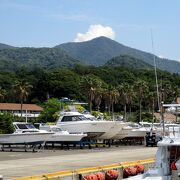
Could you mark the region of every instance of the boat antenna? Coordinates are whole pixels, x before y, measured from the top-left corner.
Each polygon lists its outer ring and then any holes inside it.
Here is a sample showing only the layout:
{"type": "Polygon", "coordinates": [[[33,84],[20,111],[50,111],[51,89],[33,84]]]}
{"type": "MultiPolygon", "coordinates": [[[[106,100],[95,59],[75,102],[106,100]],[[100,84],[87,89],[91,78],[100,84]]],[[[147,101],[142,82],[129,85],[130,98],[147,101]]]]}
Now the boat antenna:
{"type": "Polygon", "coordinates": [[[157,96],[158,104],[159,112],[161,108],[160,107],[160,102],[159,93],[159,89],[157,75],[157,70],[156,59],[154,45],[153,34],[152,29],[150,29],[151,31],[151,35],[152,49],[153,54],[154,68],[155,75],[156,85],[156,90],[157,96]]]}

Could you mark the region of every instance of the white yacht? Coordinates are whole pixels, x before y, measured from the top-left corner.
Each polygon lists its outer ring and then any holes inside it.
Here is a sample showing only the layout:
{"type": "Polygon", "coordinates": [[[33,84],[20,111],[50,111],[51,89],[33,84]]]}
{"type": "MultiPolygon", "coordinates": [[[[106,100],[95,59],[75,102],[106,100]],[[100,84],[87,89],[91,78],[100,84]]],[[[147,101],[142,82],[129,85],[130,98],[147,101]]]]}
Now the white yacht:
{"type": "Polygon", "coordinates": [[[51,137],[53,133],[52,132],[48,132],[43,130],[44,131],[41,131],[35,128],[32,124],[28,123],[19,122],[15,122],[13,123],[15,130],[15,132],[11,134],[0,134],[0,144],[4,144],[3,145],[7,144],[11,145],[9,144],[42,144],[46,141],[51,137]]]}
{"type": "Polygon", "coordinates": [[[78,112],[62,112],[58,120],[56,125],[64,130],[66,130],[70,133],[80,133],[87,134],[87,138],[90,138],[97,139],[102,135],[108,131],[114,126],[114,122],[113,121],[99,120],[94,120],[88,119],[82,114],[78,112]]]}
{"type": "Polygon", "coordinates": [[[64,130],[60,129],[62,128],[55,126],[57,125],[46,125],[40,124],[40,127],[39,125],[40,130],[45,130],[49,132],[53,132],[55,134],[51,134],[53,135],[48,139],[48,142],[78,142],[83,138],[87,136],[87,135],[82,133],[70,134],[68,131],[64,130]]]}

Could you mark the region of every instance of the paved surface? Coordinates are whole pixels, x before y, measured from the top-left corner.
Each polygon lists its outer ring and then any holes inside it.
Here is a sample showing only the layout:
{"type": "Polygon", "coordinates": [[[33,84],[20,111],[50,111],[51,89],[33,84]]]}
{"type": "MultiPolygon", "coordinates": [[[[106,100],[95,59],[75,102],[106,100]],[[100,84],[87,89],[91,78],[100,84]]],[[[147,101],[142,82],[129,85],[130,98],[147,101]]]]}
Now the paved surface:
{"type": "Polygon", "coordinates": [[[130,161],[150,158],[154,157],[157,149],[156,147],[132,146],[119,146],[121,147],[101,148],[87,149],[79,150],[81,149],[71,150],[45,150],[41,152],[31,153],[33,152],[0,152],[0,172],[4,177],[4,179],[9,179],[15,177],[34,175],[53,172],[63,170],[75,169],[100,165],[104,165],[126,161],[130,161]]]}

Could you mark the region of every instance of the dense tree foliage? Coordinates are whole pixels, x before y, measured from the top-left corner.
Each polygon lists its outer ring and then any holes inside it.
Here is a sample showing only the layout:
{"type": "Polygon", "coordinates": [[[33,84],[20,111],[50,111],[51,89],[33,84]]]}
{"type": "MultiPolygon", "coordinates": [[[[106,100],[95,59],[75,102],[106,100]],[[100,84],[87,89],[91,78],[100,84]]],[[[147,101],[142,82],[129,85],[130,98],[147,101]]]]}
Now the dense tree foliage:
{"type": "MultiPolygon", "coordinates": [[[[0,92],[1,102],[19,102],[18,96],[15,96],[14,91],[14,83],[23,79],[23,80],[32,87],[26,102],[41,104],[45,102],[50,98],[55,98],[59,99],[63,97],[68,97],[71,99],[88,102],[90,105],[90,109],[95,110],[106,111],[110,113],[113,111],[123,113],[126,120],[126,113],[131,114],[131,112],[139,112],[138,118],[142,119],[143,112],[147,112],[151,114],[159,109],[158,107],[157,98],[154,70],[149,69],[143,70],[129,69],[121,66],[115,67],[110,67],[104,66],[98,67],[77,65],[77,66],[71,69],[64,69],[46,70],[37,68],[32,70],[27,69],[20,69],[13,73],[9,72],[9,73],[0,72],[0,92]]],[[[165,71],[158,70],[157,75],[158,73],[159,93],[160,101],[164,101],[166,103],[170,103],[176,99],[180,94],[180,76],[177,74],[171,74],[165,71]]]]}
{"type": "Polygon", "coordinates": [[[0,114],[0,134],[8,134],[9,132],[9,134],[14,132],[14,129],[12,124],[13,122],[14,117],[10,114],[0,114]]]}
{"type": "Polygon", "coordinates": [[[41,122],[45,122],[43,123],[50,122],[55,122],[59,114],[58,112],[60,111],[61,107],[61,102],[56,98],[52,98],[50,99],[42,105],[44,109],[43,110],[43,111],[38,119],[41,122]]]}

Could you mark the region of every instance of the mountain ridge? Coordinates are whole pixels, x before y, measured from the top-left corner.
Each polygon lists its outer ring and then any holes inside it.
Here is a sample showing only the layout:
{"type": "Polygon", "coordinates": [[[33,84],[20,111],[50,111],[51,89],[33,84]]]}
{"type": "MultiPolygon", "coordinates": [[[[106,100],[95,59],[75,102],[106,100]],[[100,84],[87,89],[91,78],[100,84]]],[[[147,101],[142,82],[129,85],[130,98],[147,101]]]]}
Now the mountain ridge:
{"type": "MultiPolygon", "coordinates": [[[[42,66],[42,68],[52,68],[71,67],[77,64],[89,65],[98,66],[104,65],[113,58],[120,56],[128,56],[133,57],[129,60],[132,67],[132,58],[140,60],[140,64],[145,67],[148,64],[154,67],[154,55],[148,52],[147,52],[126,46],[106,37],[99,37],[97,38],[83,42],[74,42],[64,43],[51,48],[43,47],[45,48],[33,48],[27,47],[21,48],[8,45],[0,43],[0,70],[9,69],[16,69],[24,65],[29,67],[33,66],[42,66]],[[143,61],[146,65],[141,62],[143,61]]],[[[155,55],[157,68],[173,73],[180,73],[180,62],[173,60],[159,58],[159,57],[155,55]]],[[[122,63],[118,62],[119,66],[122,63]]],[[[128,63],[125,64],[128,65],[128,63]]]]}
{"type": "Polygon", "coordinates": [[[16,47],[2,43],[0,43],[0,50],[3,49],[15,49],[16,47]]]}
{"type": "MultiPolygon", "coordinates": [[[[69,54],[73,57],[76,58],[80,59],[87,64],[91,65],[95,65],[97,66],[105,64],[107,61],[114,57],[122,55],[126,55],[131,56],[135,58],[140,59],[149,64],[153,66],[154,64],[154,55],[148,52],[129,47],[119,43],[106,37],[99,37],[89,41],[74,43],[76,42],[66,43],[65,43],[55,46],[55,48],[59,48],[63,49],[69,54]]],[[[172,73],[179,73],[180,71],[180,62],[173,60],[166,59],[160,58],[157,56],[155,56],[156,60],[157,67],[162,70],[166,70],[172,73]]]]}

